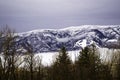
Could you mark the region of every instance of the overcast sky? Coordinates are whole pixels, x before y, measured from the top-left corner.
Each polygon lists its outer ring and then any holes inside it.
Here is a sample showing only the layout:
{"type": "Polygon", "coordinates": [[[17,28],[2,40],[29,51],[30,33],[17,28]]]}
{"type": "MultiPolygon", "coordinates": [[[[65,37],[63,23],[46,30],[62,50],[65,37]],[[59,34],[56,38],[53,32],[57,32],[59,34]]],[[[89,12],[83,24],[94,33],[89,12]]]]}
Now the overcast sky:
{"type": "Polygon", "coordinates": [[[62,28],[70,26],[89,25],[103,25],[120,24],[120,0],[0,0],[0,26],[4,26],[6,24],[10,26],[12,28],[16,29],[17,32],[22,32],[31,30],[35,29],[39,29],[56,28],[62,28]]]}

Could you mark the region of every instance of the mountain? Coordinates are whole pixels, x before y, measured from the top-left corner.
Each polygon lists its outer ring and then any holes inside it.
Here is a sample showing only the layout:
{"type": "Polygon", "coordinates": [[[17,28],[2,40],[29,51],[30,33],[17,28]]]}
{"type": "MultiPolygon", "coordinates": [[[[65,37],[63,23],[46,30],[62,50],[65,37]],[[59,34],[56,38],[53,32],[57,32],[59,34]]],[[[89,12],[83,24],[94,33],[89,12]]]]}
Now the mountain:
{"type": "Polygon", "coordinates": [[[108,25],[104,26],[98,25],[83,25],[81,26],[74,26],[62,29],[45,29],[35,30],[27,32],[20,33],[16,34],[18,35],[17,43],[20,45],[24,46],[24,49],[26,49],[31,46],[33,49],[33,50],[35,53],[44,52],[58,51],[63,46],[65,46],[68,51],[78,50],[85,47],[86,46],[88,46],[94,43],[95,44],[100,47],[114,48],[119,45],[118,44],[117,42],[119,38],[120,40],[120,25],[108,25]]]}

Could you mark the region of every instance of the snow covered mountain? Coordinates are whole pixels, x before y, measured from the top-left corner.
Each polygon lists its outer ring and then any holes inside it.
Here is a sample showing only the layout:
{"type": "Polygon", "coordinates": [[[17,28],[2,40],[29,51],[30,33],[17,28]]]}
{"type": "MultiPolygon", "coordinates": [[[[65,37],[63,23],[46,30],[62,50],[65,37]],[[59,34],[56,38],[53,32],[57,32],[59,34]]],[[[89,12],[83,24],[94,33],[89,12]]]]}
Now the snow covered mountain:
{"type": "Polygon", "coordinates": [[[104,26],[98,25],[83,25],[81,26],[75,26],[62,29],[43,29],[30,31],[28,32],[18,33],[18,36],[17,43],[23,46],[24,46],[25,49],[30,46],[32,47],[34,52],[37,53],[42,52],[46,52],[57,51],[63,46],[65,46],[68,51],[78,50],[85,47],[86,46],[88,46],[94,43],[95,44],[100,47],[104,47],[111,48],[115,47],[117,44],[117,40],[120,39],[120,25],[108,25],[104,26]]]}

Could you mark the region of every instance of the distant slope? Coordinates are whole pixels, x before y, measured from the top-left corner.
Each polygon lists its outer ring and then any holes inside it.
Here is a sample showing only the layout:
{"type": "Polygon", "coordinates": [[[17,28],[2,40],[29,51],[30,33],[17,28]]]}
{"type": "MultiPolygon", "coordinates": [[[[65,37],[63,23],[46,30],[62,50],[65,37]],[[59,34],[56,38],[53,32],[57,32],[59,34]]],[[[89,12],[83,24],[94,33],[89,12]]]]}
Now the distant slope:
{"type": "Polygon", "coordinates": [[[100,47],[115,48],[117,44],[117,41],[120,37],[120,25],[108,25],[104,26],[98,25],[84,25],[80,26],[75,26],[62,29],[43,29],[30,31],[28,32],[18,33],[18,36],[17,43],[23,46],[24,46],[25,49],[27,49],[27,47],[32,46],[35,53],[44,52],[58,51],[62,46],[65,46],[68,51],[78,50],[84,47],[94,43],[95,44],[100,47]],[[25,44],[23,43],[27,43],[27,45],[25,44]]]}

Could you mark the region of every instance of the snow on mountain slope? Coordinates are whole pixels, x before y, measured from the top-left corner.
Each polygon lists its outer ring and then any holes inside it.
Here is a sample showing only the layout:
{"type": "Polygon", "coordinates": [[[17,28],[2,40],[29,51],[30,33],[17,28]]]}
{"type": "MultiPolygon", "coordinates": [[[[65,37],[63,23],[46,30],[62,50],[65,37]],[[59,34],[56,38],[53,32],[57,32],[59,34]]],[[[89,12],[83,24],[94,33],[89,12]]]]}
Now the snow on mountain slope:
{"type": "Polygon", "coordinates": [[[17,43],[23,46],[25,49],[30,46],[33,47],[33,51],[36,53],[43,52],[50,52],[57,51],[63,46],[65,46],[68,51],[80,50],[80,49],[90,45],[93,43],[100,47],[113,48],[115,44],[116,45],[117,45],[117,41],[120,37],[120,25],[108,25],[104,26],[96,25],[84,25],[80,26],[75,26],[62,29],[43,29],[30,31],[28,32],[18,33],[18,36],[17,43]]]}

